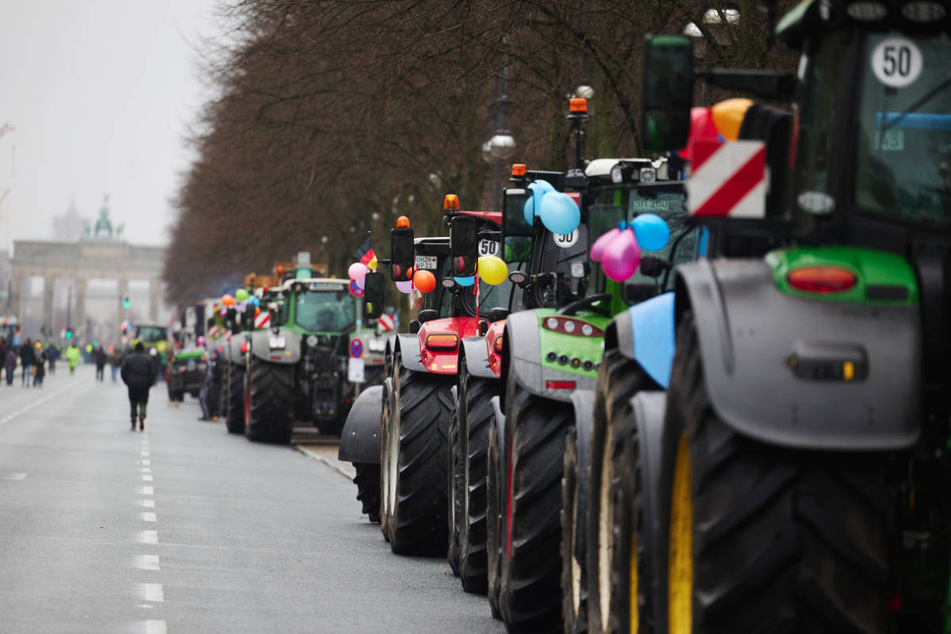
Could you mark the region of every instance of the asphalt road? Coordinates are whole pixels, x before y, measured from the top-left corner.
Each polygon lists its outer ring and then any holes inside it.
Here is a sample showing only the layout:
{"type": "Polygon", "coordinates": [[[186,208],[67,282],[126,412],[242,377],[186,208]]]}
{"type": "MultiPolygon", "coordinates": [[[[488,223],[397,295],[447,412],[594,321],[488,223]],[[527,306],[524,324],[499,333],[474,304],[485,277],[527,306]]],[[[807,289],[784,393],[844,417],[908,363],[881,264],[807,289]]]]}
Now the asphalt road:
{"type": "Polygon", "coordinates": [[[168,408],[164,383],[154,387],[145,432],[129,432],[127,394],[122,384],[95,383],[92,367],[81,367],[72,378],[62,365],[41,390],[0,385],[0,632],[467,632],[503,632],[502,625],[491,618],[486,599],[465,594],[443,560],[394,556],[376,526],[368,523],[355,498],[356,487],[340,472],[291,448],[253,444],[228,434],[221,423],[198,422],[198,403],[189,397],[180,408],[168,408]]]}

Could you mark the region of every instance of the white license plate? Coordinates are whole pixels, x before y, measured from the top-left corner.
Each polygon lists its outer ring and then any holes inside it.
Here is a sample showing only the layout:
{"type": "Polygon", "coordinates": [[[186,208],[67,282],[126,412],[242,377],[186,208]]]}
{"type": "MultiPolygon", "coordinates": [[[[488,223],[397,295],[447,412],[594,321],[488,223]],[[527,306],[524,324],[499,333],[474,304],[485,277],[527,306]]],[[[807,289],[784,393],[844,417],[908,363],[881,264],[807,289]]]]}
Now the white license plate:
{"type": "Polygon", "coordinates": [[[435,270],[437,267],[437,256],[431,256],[417,255],[415,260],[416,268],[421,269],[435,270]]]}

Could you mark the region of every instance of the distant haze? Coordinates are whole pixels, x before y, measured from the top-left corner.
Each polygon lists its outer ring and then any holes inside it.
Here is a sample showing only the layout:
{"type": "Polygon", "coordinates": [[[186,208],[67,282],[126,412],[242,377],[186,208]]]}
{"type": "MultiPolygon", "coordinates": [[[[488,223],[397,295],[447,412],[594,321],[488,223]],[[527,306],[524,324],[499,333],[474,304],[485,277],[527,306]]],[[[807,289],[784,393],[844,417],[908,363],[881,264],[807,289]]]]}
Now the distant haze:
{"type": "Polygon", "coordinates": [[[112,225],[125,224],[125,239],[134,243],[158,245],[168,243],[168,228],[174,218],[170,201],[191,158],[183,138],[210,92],[200,82],[196,49],[214,30],[213,10],[218,0],[4,0],[0,24],[0,126],[7,122],[16,129],[0,138],[0,197],[10,189],[0,206],[0,249],[10,247],[15,239],[51,239],[53,217],[65,213],[74,197],[79,214],[94,222],[105,193],[109,193],[112,225]]]}

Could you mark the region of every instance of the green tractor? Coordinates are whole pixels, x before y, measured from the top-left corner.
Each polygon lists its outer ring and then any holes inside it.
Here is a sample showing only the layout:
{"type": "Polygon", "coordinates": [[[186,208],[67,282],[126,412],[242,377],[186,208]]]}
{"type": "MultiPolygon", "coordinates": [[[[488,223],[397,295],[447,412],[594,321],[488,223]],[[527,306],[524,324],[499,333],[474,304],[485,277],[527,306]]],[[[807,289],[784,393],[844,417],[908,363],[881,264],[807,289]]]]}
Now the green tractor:
{"type": "Polygon", "coordinates": [[[293,278],[285,281],[267,306],[270,322],[268,327],[251,331],[247,336],[247,374],[244,400],[245,434],[251,441],[290,443],[294,420],[312,421],[322,433],[338,434],[352,402],[352,386],[346,379],[351,334],[356,321],[357,304],[350,292],[348,280],[310,277],[309,262],[300,262],[293,278]]]}
{"type": "MultiPolygon", "coordinates": [[[[667,632],[779,631],[948,632],[951,500],[947,494],[951,377],[945,357],[951,352],[951,84],[946,63],[951,47],[948,1],[858,2],[807,0],[780,20],[775,35],[803,53],[798,75],[709,69],[701,76],[712,85],[741,90],[794,108],[756,105],[746,110],[737,143],[694,142],[688,192],[691,211],[705,226],[723,229],[725,236],[709,249],[721,256],[677,268],[672,309],[677,338],[666,392],[639,390],[632,365],[619,363],[598,388],[595,410],[614,439],[603,450],[612,472],[601,495],[611,509],[590,523],[600,534],[606,602],[591,630],[667,632]]],[[[657,36],[648,43],[644,74],[645,142],[655,152],[687,145],[694,76],[692,46],[687,38],[657,36]]]]}

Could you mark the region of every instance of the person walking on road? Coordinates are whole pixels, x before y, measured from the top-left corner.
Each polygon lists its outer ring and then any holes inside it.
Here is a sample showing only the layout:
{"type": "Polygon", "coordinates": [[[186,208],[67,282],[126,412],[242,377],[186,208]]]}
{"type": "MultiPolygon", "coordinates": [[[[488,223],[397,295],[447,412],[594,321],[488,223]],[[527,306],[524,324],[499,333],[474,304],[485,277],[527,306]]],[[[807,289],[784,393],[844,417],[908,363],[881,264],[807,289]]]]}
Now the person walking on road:
{"type": "Polygon", "coordinates": [[[123,355],[118,347],[111,347],[109,358],[109,362],[111,367],[112,377],[112,382],[116,383],[118,379],[119,371],[121,367],[123,359],[123,355]]]}
{"type": "Polygon", "coordinates": [[[33,386],[36,388],[41,388],[45,377],[46,370],[45,366],[47,358],[46,352],[43,349],[41,344],[37,342],[37,358],[33,374],[33,386]]]}
{"type": "Polygon", "coordinates": [[[8,386],[13,385],[14,374],[17,364],[17,353],[14,347],[10,346],[7,350],[6,357],[4,361],[4,368],[6,372],[6,382],[8,386]]]}
{"type": "Polygon", "coordinates": [[[207,358],[205,370],[202,380],[199,396],[199,400],[202,412],[202,417],[198,420],[207,421],[217,421],[218,397],[218,352],[213,350],[207,358]]]}
{"type": "Polygon", "coordinates": [[[131,411],[131,431],[135,430],[137,417],[140,431],[144,431],[144,424],[150,388],[157,378],[154,367],[142,343],[138,341],[133,351],[124,360],[121,367],[121,378],[128,387],[128,393],[131,411]]]}
{"type": "Polygon", "coordinates": [[[47,348],[46,353],[49,365],[49,372],[51,375],[55,374],[55,367],[56,361],[59,356],[59,350],[54,344],[50,343],[47,348]]]}
{"type": "Polygon", "coordinates": [[[22,369],[21,383],[23,387],[30,387],[33,366],[36,362],[36,354],[31,339],[27,338],[25,342],[20,349],[20,358],[22,369]]]}
{"type": "Polygon", "coordinates": [[[71,344],[66,350],[65,354],[69,367],[71,375],[74,375],[81,353],[79,349],[75,344],[71,344]]]}
{"type": "Polygon", "coordinates": [[[104,368],[107,362],[107,356],[105,351],[100,344],[94,351],[93,356],[96,368],[96,380],[100,382],[104,382],[104,368]]]}

